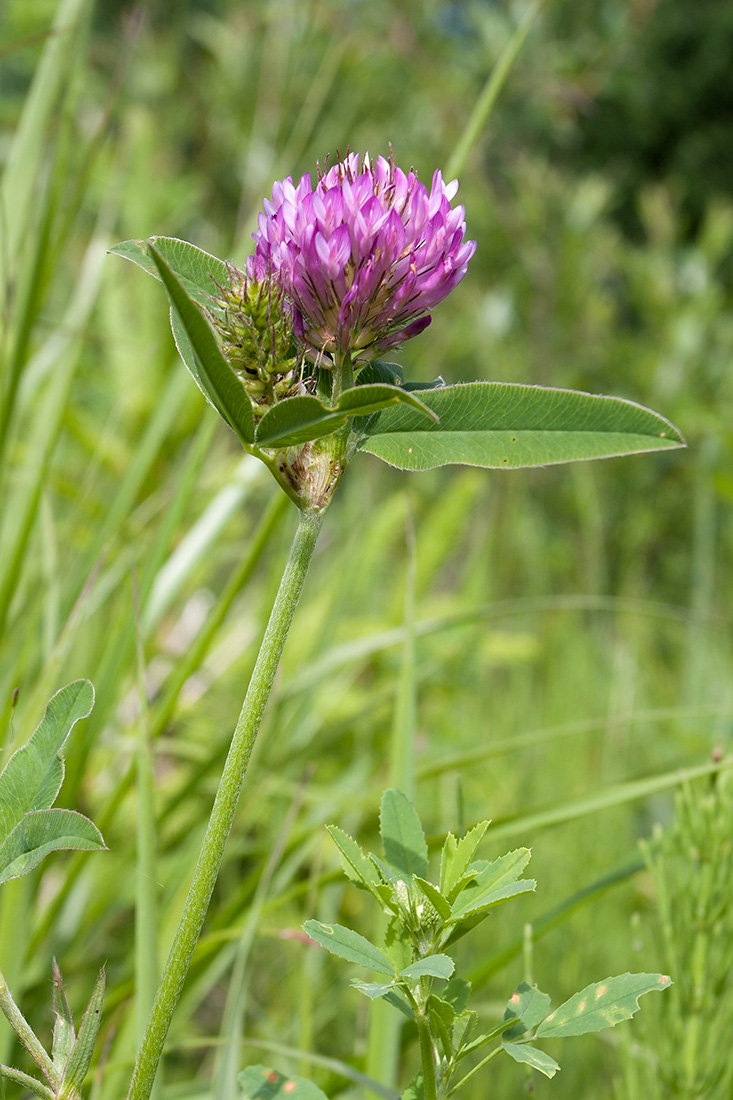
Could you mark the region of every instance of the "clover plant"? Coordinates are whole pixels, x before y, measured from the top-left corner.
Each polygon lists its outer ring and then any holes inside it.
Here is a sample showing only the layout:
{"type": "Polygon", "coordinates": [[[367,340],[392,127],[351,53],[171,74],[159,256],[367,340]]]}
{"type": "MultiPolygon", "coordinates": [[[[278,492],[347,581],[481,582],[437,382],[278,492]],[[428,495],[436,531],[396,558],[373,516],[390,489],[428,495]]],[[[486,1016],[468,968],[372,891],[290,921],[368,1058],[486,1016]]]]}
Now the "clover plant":
{"type": "MultiPolygon", "coordinates": [[[[205,397],[233,431],[245,451],[262,461],[298,510],[298,526],[233,736],[184,909],[138,1053],[127,1100],[149,1100],[170,1023],[211,898],[254,743],[326,511],[347,468],[365,451],[402,470],[419,471],[456,463],[500,470],[679,448],[685,443],[678,429],[662,416],[631,401],[561,389],[484,381],[417,383],[404,379],[399,365],[386,357],[430,326],[434,310],[462,281],[477,244],[467,239],[465,209],[454,201],[459,184],[434,173],[430,189],[396,164],[389,158],[350,153],[316,175],[276,182],[254,232],[255,250],[243,270],[182,240],[166,237],[121,242],[111,250],[159,279],[168,297],[173,334],[182,359],[205,397]]],[[[511,994],[504,1019],[483,1033],[467,1004],[468,984],[457,977],[447,949],[493,909],[535,885],[518,877],[530,856],[525,849],[491,861],[473,859],[487,823],[444,843],[439,877],[430,880],[426,845],[416,812],[398,791],[389,791],[382,805],[383,858],[365,856],[347,835],[332,829],[350,875],[369,891],[390,919],[389,943],[382,948],[341,926],[307,922],[308,935],[331,951],[378,973],[380,981],[355,983],[369,998],[384,998],[405,1013],[417,1028],[423,1073],[403,1095],[444,1100],[500,1051],[551,1076],[558,1065],[533,1041],[608,1027],[635,1012],[639,995],[670,983],[663,975],[625,975],[592,985],[552,1013],[546,995],[524,983],[511,994]],[[497,1044],[466,1073],[462,1060],[492,1042],[497,1044]]],[[[93,1038],[89,1014],[98,1020],[101,983],[76,1038],[58,977],[55,1004],[58,1033],[49,1059],[6,993],[1,1006],[47,1079],[36,1083],[6,1066],[2,1072],[44,1097],[77,1097],[93,1038]]],[[[16,874],[60,841],[58,836],[21,853],[17,830],[47,814],[58,789],[58,737],[42,799],[18,806],[5,842],[16,874]]],[[[245,1095],[258,1098],[295,1093],[306,1099],[323,1095],[312,1083],[266,1068],[249,1068],[240,1079],[245,1095]]],[[[81,818],[73,831],[74,845],[100,846],[102,838],[81,818]]]]}

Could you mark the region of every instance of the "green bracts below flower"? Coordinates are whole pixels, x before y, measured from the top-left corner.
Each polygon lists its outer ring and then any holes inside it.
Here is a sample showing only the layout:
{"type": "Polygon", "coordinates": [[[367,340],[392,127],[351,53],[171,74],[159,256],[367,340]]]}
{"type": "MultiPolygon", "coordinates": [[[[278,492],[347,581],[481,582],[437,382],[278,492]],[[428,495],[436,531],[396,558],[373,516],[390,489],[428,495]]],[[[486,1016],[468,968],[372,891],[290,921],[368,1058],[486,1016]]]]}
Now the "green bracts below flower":
{"type": "Polygon", "coordinates": [[[209,318],[220,339],[223,354],[232,369],[240,378],[252,402],[256,423],[277,401],[310,392],[303,380],[304,362],[294,338],[292,309],[286,301],[283,291],[269,277],[259,282],[231,265],[227,265],[228,282],[223,285],[218,284],[209,318]]]}

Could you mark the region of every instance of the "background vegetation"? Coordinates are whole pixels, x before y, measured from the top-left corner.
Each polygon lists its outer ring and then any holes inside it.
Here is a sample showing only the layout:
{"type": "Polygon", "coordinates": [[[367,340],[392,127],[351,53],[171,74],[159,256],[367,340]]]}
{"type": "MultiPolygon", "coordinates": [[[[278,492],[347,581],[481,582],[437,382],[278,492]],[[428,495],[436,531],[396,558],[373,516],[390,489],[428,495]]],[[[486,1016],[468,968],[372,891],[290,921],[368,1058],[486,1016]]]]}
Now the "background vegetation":
{"type": "MultiPolygon", "coordinates": [[[[339,882],[337,855],[321,826],[334,822],[373,846],[380,791],[416,774],[416,804],[434,836],[492,816],[485,854],[531,843],[538,895],[509,907],[462,948],[488,1012],[498,1009],[530,963],[520,955],[524,922],[536,922],[533,976],[558,1001],[589,982],[626,969],[666,969],[655,930],[654,882],[639,867],[638,839],[672,818],[671,788],[679,769],[703,766],[731,734],[730,555],[733,236],[730,159],[733,17],[725,4],[554,0],[537,18],[489,121],[459,174],[470,234],[479,243],[466,280],[402,356],[407,377],[534,382],[618,394],[659,409],[688,435],[689,452],[511,474],[461,469],[405,476],[363,455],[349,472],[330,513],[253,764],[212,911],[173,1030],[164,1096],[214,1095],[219,1026],[244,1013],[240,1066],[263,1058],[255,1043],[272,1043],[365,1065],[367,1005],[344,982],[344,970],[299,940],[303,918],[367,921],[360,894],[339,882]],[[566,904],[595,884],[585,905],[566,904]],[[566,919],[542,924],[560,906],[566,919]]],[[[57,858],[3,889],[0,899],[0,960],[13,992],[39,1027],[48,999],[51,955],[60,960],[75,1008],[89,995],[96,967],[108,966],[104,1082],[94,1086],[100,1100],[119,1096],[128,1078],[136,1033],[133,936],[138,918],[138,974],[152,977],[170,938],[295,519],[257,463],[244,458],[178,363],[160,293],[152,282],[103,251],[120,239],[168,233],[242,262],[260,203],[276,177],[298,175],[339,150],[388,151],[426,179],[449,163],[483,86],[525,10],[504,0],[207,0],[180,3],[65,0],[60,12],[74,29],[52,32],[53,0],[7,0],[0,13],[0,264],[4,273],[0,437],[0,706],[5,752],[28,737],[55,688],[81,675],[95,682],[97,707],[70,739],[63,800],[98,822],[110,852],[57,858]],[[156,840],[146,825],[146,785],[152,777],[156,840]]],[[[565,1051],[562,1074],[535,1087],[548,1098],[633,1096],[630,1074],[620,1077],[622,1029],[565,1051]]],[[[304,1058],[286,1064],[313,1073],[331,1095],[352,1085],[304,1058]]],[[[498,1067],[497,1095],[516,1095],[524,1079],[516,1064],[498,1067]]],[[[0,1031],[0,1062],[12,1058],[7,1029],[0,1031]]],[[[416,1061],[405,1049],[403,1076],[416,1061]]]]}

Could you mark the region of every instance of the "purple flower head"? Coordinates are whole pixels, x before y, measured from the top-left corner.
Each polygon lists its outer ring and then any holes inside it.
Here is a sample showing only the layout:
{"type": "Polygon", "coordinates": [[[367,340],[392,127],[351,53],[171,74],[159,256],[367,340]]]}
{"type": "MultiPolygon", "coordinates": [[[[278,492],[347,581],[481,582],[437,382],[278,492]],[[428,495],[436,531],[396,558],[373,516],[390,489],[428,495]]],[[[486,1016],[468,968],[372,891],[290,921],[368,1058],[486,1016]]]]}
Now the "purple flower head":
{"type": "Polygon", "coordinates": [[[445,183],[437,170],[429,192],[412,170],[407,174],[381,155],[373,165],[368,156],[352,153],[320,176],[314,190],[308,173],[295,185],[290,177],[274,184],[271,201],[266,200],[253,237],[257,247],[246,268],[253,278],[276,277],[295,308],[295,332],[309,350],[308,355],[323,366],[332,365],[323,357],[349,354],[354,362],[366,362],[424,330],[430,322],[429,312],[462,280],[477,244],[465,240],[465,207],[450,207],[459,182],[445,183]]]}

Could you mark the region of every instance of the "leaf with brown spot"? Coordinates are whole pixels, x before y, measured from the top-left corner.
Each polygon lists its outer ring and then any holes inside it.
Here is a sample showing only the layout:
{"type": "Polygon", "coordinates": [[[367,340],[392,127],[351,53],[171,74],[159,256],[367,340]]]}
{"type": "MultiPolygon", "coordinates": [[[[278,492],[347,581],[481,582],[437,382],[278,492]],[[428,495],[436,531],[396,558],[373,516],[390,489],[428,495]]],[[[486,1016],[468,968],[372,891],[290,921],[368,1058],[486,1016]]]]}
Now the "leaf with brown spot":
{"type": "Polygon", "coordinates": [[[247,1067],[237,1078],[245,1100],[272,1100],[288,1098],[292,1100],[328,1100],[323,1091],[307,1078],[285,1075],[274,1069],[260,1065],[247,1067]]]}
{"type": "Polygon", "coordinates": [[[572,997],[544,1019],[537,1029],[536,1038],[573,1036],[602,1030],[632,1017],[639,1008],[638,1000],[641,995],[656,990],[660,991],[670,987],[672,983],[667,975],[645,973],[633,974],[627,973],[590,985],[572,997]]]}

